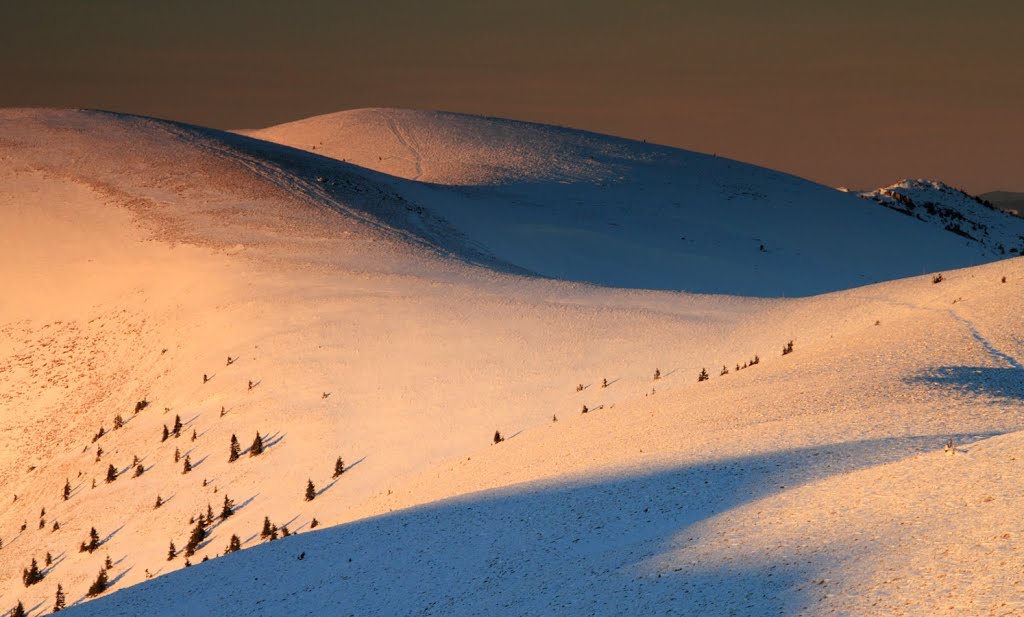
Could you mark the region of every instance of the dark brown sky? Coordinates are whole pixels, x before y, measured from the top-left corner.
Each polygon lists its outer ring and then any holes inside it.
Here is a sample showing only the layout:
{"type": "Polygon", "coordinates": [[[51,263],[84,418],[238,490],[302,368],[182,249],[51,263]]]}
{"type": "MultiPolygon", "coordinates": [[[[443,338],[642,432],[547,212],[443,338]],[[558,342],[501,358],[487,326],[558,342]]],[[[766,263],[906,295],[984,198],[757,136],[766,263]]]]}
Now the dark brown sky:
{"type": "Polygon", "coordinates": [[[1024,1],[980,2],[766,2],[762,0],[589,2],[375,0],[290,2],[49,1],[3,2],[0,8],[0,106],[94,107],[159,116],[223,128],[257,127],[348,108],[382,106],[443,109],[563,124],[724,155],[791,172],[832,185],[873,187],[905,177],[935,177],[977,192],[997,189],[1024,190],[1024,1]]]}

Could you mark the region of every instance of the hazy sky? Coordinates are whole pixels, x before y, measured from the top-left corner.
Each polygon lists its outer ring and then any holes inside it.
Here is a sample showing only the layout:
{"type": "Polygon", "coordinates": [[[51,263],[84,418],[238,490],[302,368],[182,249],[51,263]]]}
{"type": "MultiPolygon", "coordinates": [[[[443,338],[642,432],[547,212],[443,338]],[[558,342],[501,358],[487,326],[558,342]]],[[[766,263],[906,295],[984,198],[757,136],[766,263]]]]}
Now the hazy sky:
{"type": "Polygon", "coordinates": [[[794,173],[832,185],[873,187],[907,177],[933,177],[979,192],[997,189],[1024,190],[1024,2],[874,2],[656,1],[609,2],[453,1],[268,2],[95,0],[91,1],[4,1],[0,7],[0,106],[94,107],[157,116],[223,128],[257,127],[348,108],[379,106],[443,109],[562,124],[715,153],[794,173]]]}

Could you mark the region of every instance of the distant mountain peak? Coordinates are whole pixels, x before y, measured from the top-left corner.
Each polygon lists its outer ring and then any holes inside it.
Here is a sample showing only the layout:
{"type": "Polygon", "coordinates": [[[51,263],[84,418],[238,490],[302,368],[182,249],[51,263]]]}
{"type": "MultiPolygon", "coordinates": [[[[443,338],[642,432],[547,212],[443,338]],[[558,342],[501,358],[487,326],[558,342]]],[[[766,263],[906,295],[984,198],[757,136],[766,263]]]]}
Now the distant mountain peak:
{"type": "Polygon", "coordinates": [[[1024,254],[1024,219],[996,207],[989,201],[938,180],[923,179],[905,179],[886,187],[859,193],[862,198],[871,200],[887,208],[915,218],[926,223],[942,227],[946,230],[978,244],[994,255],[1007,255],[1024,254]]]}

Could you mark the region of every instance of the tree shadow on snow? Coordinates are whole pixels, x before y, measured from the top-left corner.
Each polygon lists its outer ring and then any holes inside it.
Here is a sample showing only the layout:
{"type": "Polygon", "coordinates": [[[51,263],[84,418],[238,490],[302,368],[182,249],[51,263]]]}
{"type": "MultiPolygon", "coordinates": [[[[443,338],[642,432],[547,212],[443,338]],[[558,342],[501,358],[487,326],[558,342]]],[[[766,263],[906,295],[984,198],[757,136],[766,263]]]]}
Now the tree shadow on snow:
{"type": "Polygon", "coordinates": [[[49,576],[66,558],[66,552],[62,552],[52,559],[51,565],[45,567],[42,571],[43,577],[49,576]]]}
{"type": "Polygon", "coordinates": [[[945,435],[941,434],[858,441],[724,459],[645,472],[523,484],[453,498],[295,536],[287,551],[305,553],[305,559],[282,558],[276,543],[267,543],[208,562],[203,577],[179,571],[121,592],[109,600],[110,609],[130,607],[137,615],[174,604],[176,599],[202,596],[206,612],[233,611],[242,614],[273,614],[274,607],[288,606],[292,612],[313,612],[338,602],[356,614],[377,612],[418,613],[438,610],[463,614],[513,613],[652,614],[657,613],[754,615],[799,613],[822,597],[806,583],[819,574],[814,568],[827,565],[826,556],[811,562],[786,554],[754,554],[743,563],[674,562],[674,552],[688,536],[699,538],[705,530],[699,524],[738,507],[800,485],[940,449],[949,437],[962,444],[992,435],[945,435]],[[244,582],[231,573],[252,571],[260,576],[244,582]],[[387,597],[380,596],[380,581],[388,581],[387,597]],[[222,580],[225,590],[208,588],[222,580]],[[318,589],[318,594],[304,594],[301,589],[318,589]],[[392,553],[401,546],[401,559],[392,553]]]}
{"type": "Polygon", "coordinates": [[[1015,401],[1024,401],[1024,370],[1011,367],[989,367],[948,366],[937,367],[907,380],[909,384],[922,384],[940,387],[969,395],[1008,399],[1015,401]]]}
{"type": "Polygon", "coordinates": [[[346,473],[350,470],[354,468],[358,465],[365,461],[367,457],[366,454],[360,458],[352,463],[344,467],[344,472],[346,473]]]}
{"type": "MultiPolygon", "coordinates": [[[[126,576],[135,566],[130,566],[125,569],[121,571],[118,575],[108,581],[108,590],[112,588],[126,576]]],[[[120,559],[117,563],[120,563],[120,559]]]]}
{"type": "MultiPolygon", "coordinates": [[[[45,599],[30,608],[26,609],[26,616],[31,616],[35,611],[40,610],[40,615],[45,614],[45,610],[41,610],[47,602],[45,599]]],[[[12,615],[14,610],[13,608],[5,615],[12,615]]]]}
{"type": "Polygon", "coordinates": [[[123,529],[125,525],[123,524],[111,532],[105,537],[100,540],[97,547],[102,547],[115,537],[117,533],[118,533],[123,529]]]}
{"type": "Polygon", "coordinates": [[[318,497],[325,493],[333,487],[339,480],[341,476],[334,478],[329,483],[318,490],[315,491],[315,496],[318,497]]]}

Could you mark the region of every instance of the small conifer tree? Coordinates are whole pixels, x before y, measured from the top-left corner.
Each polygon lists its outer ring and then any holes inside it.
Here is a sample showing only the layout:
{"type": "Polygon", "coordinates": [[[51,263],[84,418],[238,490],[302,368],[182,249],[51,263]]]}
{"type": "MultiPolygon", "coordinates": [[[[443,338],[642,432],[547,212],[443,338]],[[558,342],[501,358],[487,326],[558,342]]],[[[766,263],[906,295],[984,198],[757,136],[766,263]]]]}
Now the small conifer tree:
{"type": "Polygon", "coordinates": [[[174,454],[174,461],[175,463],[179,462],[181,457],[180,450],[176,447],[174,454]]]}
{"type": "Polygon", "coordinates": [[[45,556],[44,562],[47,567],[51,566],[53,561],[51,553],[48,551],[45,556]]]}
{"type": "Polygon", "coordinates": [[[71,494],[72,489],[70,483],[69,479],[67,479],[63,489],[62,497],[64,501],[68,500],[71,494]]]}
{"type": "Polygon", "coordinates": [[[163,505],[163,501],[160,495],[158,495],[155,502],[154,509],[158,509],[159,508],[163,505]]]}
{"type": "Polygon", "coordinates": [[[98,548],[100,541],[98,533],[94,526],[89,531],[89,539],[87,543],[83,542],[81,545],[81,552],[87,552],[91,553],[98,548]]]}
{"type": "Polygon", "coordinates": [[[197,434],[195,429],[193,429],[193,434],[192,432],[191,440],[192,442],[196,441],[197,438],[197,434]]]}
{"type": "Polygon", "coordinates": [[[258,431],[250,449],[250,457],[258,456],[262,453],[264,448],[263,441],[261,436],[258,431]]]}
{"type": "Polygon", "coordinates": [[[181,430],[183,427],[180,417],[180,415],[176,415],[173,427],[171,432],[172,432],[175,438],[180,437],[181,430]]]}
{"type": "Polygon", "coordinates": [[[23,570],[23,581],[25,586],[28,587],[37,583],[43,579],[43,576],[38,566],[36,559],[32,558],[31,563],[29,568],[23,570]]]}
{"type": "Polygon", "coordinates": [[[142,464],[138,464],[135,468],[134,477],[138,477],[142,475],[144,473],[145,469],[143,465],[142,464]]]}
{"type": "Polygon", "coordinates": [[[314,485],[311,479],[309,479],[306,486],[305,493],[304,497],[305,501],[311,501],[315,499],[316,495],[316,490],[314,485]]]}
{"type": "Polygon", "coordinates": [[[655,372],[654,373],[654,380],[658,380],[661,378],[661,374],[659,369],[656,368],[655,372]]]}
{"type": "Polygon", "coordinates": [[[12,609],[10,613],[10,617],[26,617],[26,611],[21,601],[19,601],[16,606],[12,609]]]}
{"type": "Polygon", "coordinates": [[[117,414],[113,421],[113,429],[115,430],[119,429],[124,425],[124,421],[121,415],[117,414]]]}
{"type": "Polygon", "coordinates": [[[340,455],[336,460],[334,468],[333,478],[337,478],[345,472],[345,468],[344,466],[343,459],[340,455]]]}
{"type": "Polygon", "coordinates": [[[55,601],[52,612],[59,612],[65,608],[65,596],[61,584],[58,585],[56,592],[55,601]]]}
{"type": "Polygon", "coordinates": [[[240,540],[237,535],[233,534],[230,539],[228,547],[225,550],[225,554],[237,551],[241,549],[240,540]]]}
{"type": "Polygon", "coordinates": [[[107,555],[104,562],[104,566],[106,570],[111,570],[113,567],[113,563],[109,555],[107,555]]]}
{"type": "Polygon", "coordinates": [[[190,557],[194,555],[199,546],[206,537],[206,532],[203,521],[198,521],[191,534],[188,542],[185,548],[185,556],[190,557]]]}
{"type": "Polygon", "coordinates": [[[57,532],[60,528],[59,522],[55,520],[52,527],[52,532],[57,532]]]}
{"type": "Polygon", "coordinates": [[[101,569],[96,579],[89,588],[87,592],[87,596],[92,597],[96,597],[105,591],[108,585],[108,581],[106,569],[101,569]]]}
{"type": "Polygon", "coordinates": [[[161,442],[165,442],[169,437],[169,431],[167,426],[166,423],[163,427],[161,442]]]}
{"type": "Polygon", "coordinates": [[[118,475],[117,469],[111,464],[109,464],[107,472],[105,482],[110,483],[116,480],[118,475]]]}
{"type": "Polygon", "coordinates": [[[319,526],[319,521],[314,517],[311,522],[310,525],[310,529],[313,529],[319,526]]]}
{"type": "Polygon", "coordinates": [[[500,432],[496,430],[493,439],[493,443],[496,444],[500,443],[505,440],[504,439],[500,432]]]}
{"type": "Polygon", "coordinates": [[[234,514],[234,502],[226,495],[225,495],[221,513],[221,519],[226,519],[234,514]]]}
{"type": "Polygon", "coordinates": [[[229,457],[228,462],[232,462],[236,461],[239,457],[240,451],[240,446],[238,441],[236,435],[232,434],[230,442],[229,457]]]}
{"type": "Polygon", "coordinates": [[[167,556],[167,560],[170,561],[176,557],[177,551],[173,541],[171,541],[169,547],[167,556]]]}
{"type": "Polygon", "coordinates": [[[182,474],[188,474],[192,470],[192,466],[190,460],[190,458],[187,454],[184,459],[183,468],[182,474]]]}
{"type": "Polygon", "coordinates": [[[272,526],[269,517],[265,517],[264,523],[260,535],[261,539],[266,539],[270,537],[272,532],[272,526]]]}
{"type": "Polygon", "coordinates": [[[705,381],[709,379],[709,376],[706,370],[707,369],[702,368],[702,369],[698,376],[698,382],[700,382],[705,381]]]}

